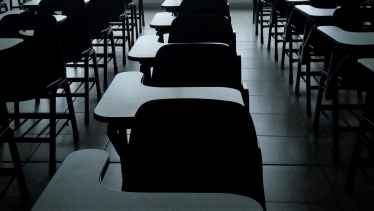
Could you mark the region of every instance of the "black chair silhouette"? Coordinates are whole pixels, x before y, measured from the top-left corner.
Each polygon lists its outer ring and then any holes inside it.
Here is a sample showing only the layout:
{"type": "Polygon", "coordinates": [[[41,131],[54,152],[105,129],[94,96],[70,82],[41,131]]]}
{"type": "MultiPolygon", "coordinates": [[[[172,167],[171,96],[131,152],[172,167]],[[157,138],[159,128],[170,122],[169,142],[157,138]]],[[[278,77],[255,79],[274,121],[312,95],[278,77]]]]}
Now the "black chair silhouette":
{"type": "Polygon", "coordinates": [[[168,43],[181,43],[204,42],[216,42],[228,44],[232,49],[236,50],[236,35],[232,27],[231,22],[228,18],[224,16],[210,15],[187,15],[185,16],[177,16],[173,21],[171,25],[171,29],[169,35],[168,43]]]}
{"type": "MultiPolygon", "coordinates": [[[[304,41],[300,47],[296,81],[295,92],[298,96],[300,87],[300,81],[304,80],[306,83],[307,111],[307,115],[311,115],[311,90],[315,90],[319,87],[311,85],[311,79],[320,80],[317,78],[321,75],[321,71],[311,71],[310,65],[312,61],[313,62],[325,61],[324,57],[326,53],[328,44],[326,40],[317,31],[318,24],[311,21],[307,21],[305,29],[304,41]],[[301,66],[306,64],[306,71],[301,71],[301,66]]],[[[374,31],[373,25],[371,24],[367,25],[367,23],[374,23],[372,15],[371,9],[367,8],[361,8],[357,7],[342,7],[336,10],[331,20],[324,23],[327,24],[331,23],[331,24],[339,27],[346,31],[354,31],[358,32],[369,31],[374,31]]]]}
{"type": "Polygon", "coordinates": [[[15,108],[14,114],[9,114],[9,119],[49,119],[49,136],[44,137],[40,134],[36,137],[29,137],[24,135],[15,138],[17,142],[49,143],[50,149],[50,172],[51,176],[55,172],[56,154],[56,137],[58,134],[56,131],[56,119],[65,119],[70,120],[73,131],[74,142],[79,141],[79,136],[69,84],[66,78],[66,71],[62,54],[58,26],[55,17],[48,15],[8,15],[3,18],[0,23],[1,31],[1,37],[7,37],[24,38],[24,43],[21,50],[17,51],[17,55],[7,55],[7,58],[2,61],[4,67],[8,67],[10,71],[1,71],[2,86],[7,88],[4,92],[4,97],[6,102],[15,102],[15,108]],[[20,113],[18,105],[19,102],[28,100],[44,98],[49,99],[49,113],[20,113]],[[56,113],[56,100],[58,89],[63,89],[67,102],[69,113],[56,113]],[[26,37],[20,34],[20,30],[34,30],[34,36],[26,37]],[[22,57],[22,63],[18,60],[22,57]]]}
{"type": "Polygon", "coordinates": [[[287,4],[284,0],[274,0],[273,3],[270,17],[269,28],[268,40],[267,49],[270,50],[271,46],[271,39],[273,36],[274,40],[274,51],[275,49],[274,55],[275,61],[278,61],[278,43],[283,41],[284,29],[286,23],[287,9],[288,5],[287,4]],[[278,29],[281,28],[282,26],[282,29],[278,29]],[[274,33],[273,31],[274,28],[274,33]]]}
{"type": "Polygon", "coordinates": [[[119,0],[107,0],[108,12],[110,23],[114,32],[114,37],[116,40],[116,46],[121,46],[122,48],[122,58],[123,64],[126,64],[126,40],[128,43],[129,49],[131,49],[132,45],[134,42],[134,31],[132,30],[130,34],[130,31],[129,18],[125,10],[125,1],[119,0]]]}
{"type": "Polygon", "coordinates": [[[158,51],[155,58],[155,63],[150,82],[150,86],[163,87],[224,87],[233,88],[239,90],[242,94],[244,104],[249,111],[249,94],[245,84],[242,83],[241,78],[241,68],[240,63],[241,57],[237,55],[235,51],[226,44],[220,43],[173,43],[161,47],[158,51]]]}
{"type": "Polygon", "coordinates": [[[250,115],[244,106],[231,102],[215,100],[195,99],[167,99],[145,102],[136,113],[128,145],[121,154],[122,184],[122,191],[141,192],[193,192],[204,193],[208,192],[237,194],[252,198],[262,205],[266,209],[263,184],[261,151],[258,144],[255,129],[250,115]]]}
{"type": "MultiPolygon", "coordinates": [[[[368,92],[366,96],[365,103],[364,117],[361,119],[358,131],[356,137],[353,153],[350,166],[346,183],[347,190],[351,192],[353,191],[355,176],[358,167],[368,178],[374,185],[374,181],[371,178],[367,172],[364,167],[374,164],[374,110],[373,112],[374,104],[374,98],[373,93],[374,87],[372,87],[370,92],[368,92]],[[369,155],[365,158],[361,158],[361,152],[363,146],[368,147],[369,155]]],[[[371,78],[373,79],[374,74],[371,71],[371,78]]]]}
{"type": "Polygon", "coordinates": [[[118,72],[115,49],[115,42],[114,38],[113,31],[110,24],[108,13],[107,0],[90,0],[90,2],[87,6],[91,33],[92,38],[99,41],[93,45],[96,46],[102,46],[104,51],[103,53],[97,53],[97,57],[103,56],[103,64],[98,63],[98,67],[104,67],[104,81],[103,86],[106,91],[108,85],[108,81],[107,77],[108,73],[108,61],[113,60],[114,72],[116,75],[118,72]],[[111,48],[112,53],[108,53],[108,39],[110,40],[111,48]],[[102,43],[100,42],[102,39],[102,43]]]}
{"type": "MultiPolygon", "coordinates": [[[[0,96],[0,143],[4,143],[7,142],[9,147],[10,153],[12,158],[13,168],[0,168],[0,176],[9,176],[16,177],[20,191],[21,196],[24,200],[28,198],[28,190],[26,185],[24,176],[17,146],[15,141],[13,132],[9,126],[8,112],[5,100],[3,96],[4,88],[5,87],[1,87],[0,96]]],[[[6,56],[2,57],[2,54],[8,54],[8,56],[16,56],[16,52],[12,49],[1,51],[0,56],[1,57],[7,59],[6,56]]],[[[0,79],[0,84],[3,84],[1,78],[0,79]]]]}
{"type": "Polygon", "coordinates": [[[259,34],[259,30],[258,28],[260,24],[260,42],[263,43],[264,37],[264,28],[268,28],[270,23],[270,18],[272,9],[273,1],[275,0],[257,0],[256,18],[255,21],[255,35],[257,35],[259,34]],[[269,19],[267,18],[265,17],[269,17],[269,19]]]}
{"type": "MultiPolygon", "coordinates": [[[[96,87],[98,101],[101,97],[101,93],[96,54],[92,44],[89,19],[88,18],[88,14],[85,2],[82,0],[67,0],[63,1],[51,0],[43,0],[39,3],[38,12],[40,14],[54,14],[54,10],[61,10],[63,15],[67,16],[67,20],[62,24],[60,24],[60,29],[62,48],[65,63],[67,67],[84,67],[84,74],[83,78],[74,76],[68,78],[69,82],[76,82],[83,83],[84,87],[84,93],[72,93],[72,97],[84,97],[85,101],[85,122],[89,123],[89,98],[90,82],[92,82],[96,87]],[[94,75],[90,77],[89,66],[93,66],[94,71],[94,75]],[[93,65],[90,64],[90,58],[92,61],[93,65]]],[[[74,69],[76,75],[79,69],[74,69]]]]}

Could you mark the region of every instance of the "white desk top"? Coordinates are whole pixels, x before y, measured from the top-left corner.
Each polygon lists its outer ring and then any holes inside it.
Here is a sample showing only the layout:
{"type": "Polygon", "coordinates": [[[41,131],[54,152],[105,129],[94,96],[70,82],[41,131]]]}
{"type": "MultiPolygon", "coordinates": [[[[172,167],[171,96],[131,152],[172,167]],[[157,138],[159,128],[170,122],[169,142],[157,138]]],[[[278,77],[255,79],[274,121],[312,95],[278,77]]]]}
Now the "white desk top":
{"type": "Polygon", "coordinates": [[[172,8],[179,7],[182,1],[183,0],[165,0],[161,5],[162,8],[172,8]]]}
{"type": "Polygon", "coordinates": [[[180,99],[186,99],[190,98],[197,99],[211,99],[235,102],[244,105],[242,95],[238,90],[230,88],[216,87],[152,87],[143,85],[141,82],[143,74],[139,72],[126,72],[117,74],[109,87],[99,102],[94,111],[94,118],[99,121],[105,122],[109,122],[121,120],[132,120],[139,107],[146,102],[158,99],[171,99],[175,98],[180,99]]]}
{"type": "Polygon", "coordinates": [[[0,51],[6,50],[16,46],[22,43],[23,41],[22,39],[16,38],[0,38],[0,51]]]}
{"type": "Polygon", "coordinates": [[[166,43],[162,43],[158,42],[159,37],[155,35],[143,35],[145,36],[140,36],[136,41],[134,45],[128,53],[128,59],[133,61],[146,62],[152,61],[154,59],[157,52],[163,45],[168,44],[166,43]]]}
{"type": "Polygon", "coordinates": [[[171,26],[172,21],[175,19],[175,16],[173,16],[173,13],[169,12],[158,12],[160,13],[156,13],[154,17],[150,23],[150,27],[153,28],[155,28],[157,30],[164,28],[170,28],[171,26]]]}
{"type": "Polygon", "coordinates": [[[20,14],[26,11],[22,10],[10,10],[4,13],[0,14],[0,20],[7,15],[14,14],[20,14]]]}
{"type": "Polygon", "coordinates": [[[296,5],[295,7],[296,9],[307,17],[311,19],[323,17],[332,17],[336,9],[328,9],[316,8],[312,6],[308,5],[296,5]]]}
{"type": "MultiPolygon", "coordinates": [[[[34,8],[38,6],[41,0],[33,0],[29,1],[23,4],[24,7],[27,8],[34,8]]],[[[91,0],[84,0],[85,4],[88,4],[90,1],[91,0]]]]}
{"type": "Polygon", "coordinates": [[[319,26],[316,30],[323,34],[329,39],[338,45],[357,46],[359,46],[374,45],[374,32],[353,32],[345,31],[338,27],[334,26],[319,26]]]}
{"type": "Polygon", "coordinates": [[[254,200],[247,197],[233,194],[217,193],[143,193],[123,192],[111,190],[101,184],[101,178],[105,173],[105,166],[107,166],[109,161],[109,154],[102,150],[90,149],[76,151],[68,155],[33,207],[32,211],[122,211],[263,211],[261,205],[254,200]]]}
{"type": "Polygon", "coordinates": [[[374,72],[374,58],[362,58],[364,59],[359,59],[358,62],[358,64],[362,65],[362,66],[371,71],[374,72]]]}

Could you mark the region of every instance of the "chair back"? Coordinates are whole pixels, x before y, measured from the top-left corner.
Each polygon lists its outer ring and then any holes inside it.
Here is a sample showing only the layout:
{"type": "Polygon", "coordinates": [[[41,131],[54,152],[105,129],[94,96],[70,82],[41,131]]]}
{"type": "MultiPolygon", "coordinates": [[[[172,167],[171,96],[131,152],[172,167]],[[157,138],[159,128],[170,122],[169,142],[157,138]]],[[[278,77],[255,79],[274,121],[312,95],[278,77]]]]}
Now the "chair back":
{"type": "Polygon", "coordinates": [[[125,5],[123,0],[107,0],[108,13],[110,22],[120,22],[120,15],[124,14],[125,12],[125,5]]]}
{"type": "Polygon", "coordinates": [[[179,9],[178,16],[189,15],[214,15],[225,16],[229,18],[230,18],[230,15],[229,6],[225,0],[183,0],[180,5],[179,9]]]}
{"type": "Polygon", "coordinates": [[[58,26],[55,17],[48,15],[25,15],[8,15],[3,18],[0,23],[0,36],[8,38],[21,38],[25,40],[20,49],[13,53],[7,53],[2,60],[3,67],[8,67],[1,72],[1,82],[6,89],[5,97],[7,101],[16,101],[30,99],[34,99],[38,92],[44,90],[58,81],[65,78],[66,71],[62,54],[58,26]],[[34,30],[34,36],[25,36],[20,34],[20,30],[34,30]]]}
{"type": "Polygon", "coordinates": [[[265,207],[262,174],[262,163],[261,152],[257,140],[256,133],[252,119],[245,107],[236,103],[216,100],[194,99],[165,99],[146,102],[140,107],[135,116],[135,123],[130,135],[126,163],[122,164],[123,175],[123,190],[138,192],[198,192],[229,193],[243,195],[254,199],[265,207]]]}
{"type": "Polygon", "coordinates": [[[226,87],[240,89],[241,85],[241,73],[238,59],[236,52],[226,44],[218,43],[188,43],[180,44],[173,43],[161,47],[158,51],[155,58],[155,64],[153,70],[151,81],[151,86],[162,87],[226,87]]]}
{"type": "Polygon", "coordinates": [[[61,39],[64,56],[66,62],[80,61],[82,53],[92,48],[92,44],[90,28],[90,22],[89,22],[87,9],[84,0],[64,0],[64,4],[59,3],[59,1],[51,0],[41,0],[38,7],[39,14],[45,14],[46,11],[48,15],[52,11],[58,10],[62,10],[62,15],[67,16],[67,20],[60,24],[61,39]]]}
{"type": "Polygon", "coordinates": [[[91,34],[92,38],[100,38],[101,36],[101,32],[106,29],[110,28],[109,13],[107,4],[107,0],[90,0],[90,2],[87,6],[88,13],[90,26],[91,34]]]}
{"type": "Polygon", "coordinates": [[[336,9],[333,15],[333,24],[338,27],[346,31],[364,32],[365,31],[374,31],[374,17],[373,10],[370,8],[361,8],[358,6],[354,7],[343,7],[336,9]]]}
{"type": "Polygon", "coordinates": [[[207,16],[177,16],[173,21],[171,25],[171,29],[169,35],[168,43],[181,43],[204,42],[215,42],[228,44],[231,47],[236,50],[236,41],[235,34],[232,27],[231,22],[227,17],[223,16],[207,16]]]}

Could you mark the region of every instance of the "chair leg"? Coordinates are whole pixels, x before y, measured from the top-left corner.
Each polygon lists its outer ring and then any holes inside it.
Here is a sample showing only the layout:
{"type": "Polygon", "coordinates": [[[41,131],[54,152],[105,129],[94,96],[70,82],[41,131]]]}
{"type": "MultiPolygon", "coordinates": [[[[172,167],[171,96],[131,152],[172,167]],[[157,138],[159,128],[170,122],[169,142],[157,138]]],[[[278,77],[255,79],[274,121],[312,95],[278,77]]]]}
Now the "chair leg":
{"type": "Polygon", "coordinates": [[[98,66],[96,53],[94,50],[91,54],[92,59],[94,68],[95,80],[95,82],[94,82],[96,86],[97,94],[97,100],[100,100],[102,96],[101,92],[99,76],[98,70],[98,66]]]}
{"type": "Polygon", "coordinates": [[[293,52],[292,54],[293,50],[292,41],[292,36],[291,39],[289,41],[289,84],[293,84],[293,66],[292,62],[293,58],[293,52]]]}
{"type": "Polygon", "coordinates": [[[8,135],[9,133],[8,143],[12,159],[14,167],[15,173],[16,171],[17,180],[19,187],[22,199],[27,200],[29,197],[29,195],[25,180],[24,174],[22,169],[20,157],[19,155],[17,146],[15,142],[13,134],[11,131],[11,129],[8,129],[9,131],[8,135]]]}
{"type": "Polygon", "coordinates": [[[112,30],[110,34],[109,34],[111,42],[112,54],[111,53],[114,67],[114,73],[117,74],[118,74],[118,68],[117,64],[116,55],[115,44],[113,31],[112,30]]]}
{"type": "Polygon", "coordinates": [[[310,61],[307,61],[306,64],[306,75],[305,73],[306,81],[306,96],[307,104],[306,102],[307,106],[307,116],[311,116],[311,84],[310,61]]]}
{"type": "Polygon", "coordinates": [[[50,142],[49,144],[50,148],[49,169],[49,174],[50,178],[52,178],[56,171],[56,125],[56,93],[52,92],[50,99],[50,122],[49,127],[50,129],[49,134],[49,138],[50,142]]]}
{"type": "Polygon", "coordinates": [[[274,32],[275,30],[274,35],[274,45],[275,49],[274,56],[275,61],[278,61],[278,22],[277,17],[275,21],[274,25],[275,23],[274,32]]]}
{"type": "MultiPolygon", "coordinates": [[[[126,65],[126,41],[128,35],[129,37],[130,33],[127,33],[127,37],[126,35],[126,31],[130,29],[124,27],[126,26],[125,22],[127,22],[127,17],[122,17],[125,19],[121,20],[122,22],[122,45],[121,43],[122,47],[122,61],[123,65],[126,65]]],[[[130,44],[128,45],[129,47],[130,49],[130,44]]]]}
{"type": "Polygon", "coordinates": [[[70,117],[71,125],[73,132],[73,138],[75,143],[78,143],[79,141],[79,133],[76,119],[75,112],[72,99],[70,87],[67,81],[65,81],[62,85],[65,93],[70,117]]]}
{"type": "Polygon", "coordinates": [[[139,0],[141,9],[141,13],[142,17],[141,20],[142,18],[142,25],[144,28],[145,24],[144,11],[144,7],[143,0],[139,0]]]}
{"type": "MultiPolygon", "coordinates": [[[[300,87],[300,83],[302,75],[301,68],[302,66],[301,62],[301,58],[298,59],[297,74],[296,78],[295,93],[297,95],[299,95],[300,87]]],[[[300,45],[300,51],[302,47],[300,45]]]]}
{"type": "Polygon", "coordinates": [[[258,29],[259,21],[259,17],[258,16],[262,13],[258,12],[260,11],[260,8],[259,5],[256,13],[255,22],[255,35],[258,35],[258,29]]]}
{"type": "MultiPolygon", "coordinates": [[[[348,192],[352,192],[353,190],[354,181],[356,173],[356,171],[358,167],[358,163],[361,150],[363,144],[362,143],[360,139],[360,131],[357,135],[354,147],[351,163],[349,169],[348,176],[346,182],[346,187],[348,192]]],[[[361,128],[362,124],[361,122],[360,126],[360,130],[361,128]]]]}
{"type": "Polygon", "coordinates": [[[135,3],[134,6],[134,13],[133,11],[134,15],[133,17],[136,17],[134,18],[135,24],[134,25],[135,27],[136,39],[140,38],[139,37],[139,32],[137,20],[138,19],[137,16],[137,11],[135,3]]]}
{"type": "MultiPolygon", "coordinates": [[[[88,124],[89,122],[89,76],[89,56],[90,55],[86,54],[84,60],[85,65],[84,70],[84,90],[85,109],[85,113],[84,117],[85,119],[85,123],[88,124]]],[[[95,78],[98,76],[95,71],[95,78]]],[[[98,83],[97,82],[96,87],[98,87],[98,83]]]]}
{"type": "Polygon", "coordinates": [[[340,161],[339,138],[339,101],[338,90],[334,90],[333,96],[332,97],[333,109],[332,114],[333,112],[333,119],[332,117],[333,123],[333,161],[334,165],[338,166],[340,165],[340,161]]]}
{"type": "Polygon", "coordinates": [[[326,76],[323,74],[321,74],[321,77],[318,91],[316,105],[315,110],[315,114],[313,125],[313,130],[314,132],[318,132],[319,124],[319,118],[321,110],[322,101],[324,89],[323,87],[324,87],[326,79],[326,76]]]}
{"type": "MultiPolygon", "coordinates": [[[[104,73],[103,86],[104,90],[106,90],[108,85],[107,86],[108,81],[107,77],[108,73],[108,68],[107,70],[108,62],[108,35],[109,34],[105,33],[104,38],[104,73]]],[[[96,75],[95,76],[96,78],[96,75]]]]}
{"type": "Polygon", "coordinates": [[[260,31],[261,29],[260,40],[260,41],[262,45],[264,41],[263,40],[263,9],[261,5],[261,9],[260,24],[260,31]]]}
{"type": "Polygon", "coordinates": [[[273,27],[272,21],[270,21],[269,26],[269,31],[268,38],[267,49],[270,50],[271,46],[272,29],[273,27]]]}

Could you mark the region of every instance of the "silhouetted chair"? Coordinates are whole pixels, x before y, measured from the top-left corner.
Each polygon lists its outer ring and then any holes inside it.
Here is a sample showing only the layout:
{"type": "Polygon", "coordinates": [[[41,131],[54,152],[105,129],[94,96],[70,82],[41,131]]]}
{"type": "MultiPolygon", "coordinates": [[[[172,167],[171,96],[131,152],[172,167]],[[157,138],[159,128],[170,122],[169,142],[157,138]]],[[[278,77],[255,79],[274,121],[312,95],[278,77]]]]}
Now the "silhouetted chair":
{"type": "Polygon", "coordinates": [[[112,60],[114,68],[114,73],[117,74],[118,70],[116,58],[115,43],[113,32],[110,23],[108,13],[107,0],[90,0],[90,2],[87,6],[91,33],[92,38],[99,41],[93,45],[96,46],[103,46],[103,53],[97,53],[97,56],[103,56],[103,64],[98,63],[98,67],[104,67],[104,81],[103,86],[106,91],[108,85],[108,81],[107,77],[108,73],[108,62],[112,60]],[[108,40],[110,40],[111,48],[111,53],[108,53],[108,40]]]}
{"type": "Polygon", "coordinates": [[[268,28],[270,23],[270,19],[272,9],[273,1],[275,0],[257,0],[256,18],[255,23],[255,35],[257,35],[259,34],[259,30],[258,28],[260,24],[260,42],[263,43],[264,38],[264,28],[268,28]],[[269,18],[265,18],[265,17],[269,17],[269,18]]]}
{"type": "Polygon", "coordinates": [[[211,15],[188,15],[184,16],[177,16],[173,21],[171,25],[171,29],[169,33],[169,38],[168,43],[181,43],[204,42],[216,42],[228,44],[232,49],[236,50],[236,34],[233,30],[231,22],[227,17],[223,16],[211,15]]]}
{"type": "Polygon", "coordinates": [[[283,40],[284,29],[283,29],[286,23],[287,7],[288,7],[287,3],[283,0],[274,0],[273,3],[270,17],[269,28],[268,40],[267,49],[270,50],[271,46],[271,39],[273,36],[274,40],[274,51],[275,51],[274,55],[275,61],[278,61],[278,43],[283,41],[281,40],[283,40]],[[279,33],[279,31],[279,28],[281,28],[279,33]],[[273,31],[274,28],[274,33],[273,31]]]}
{"type": "Polygon", "coordinates": [[[244,106],[231,102],[215,100],[193,99],[166,99],[146,102],[139,109],[136,114],[128,145],[121,155],[122,182],[122,190],[133,192],[169,192],[228,193],[241,195],[252,198],[258,202],[266,209],[263,184],[261,151],[259,147],[253,122],[250,115],[244,106]]]}
{"type": "Polygon", "coordinates": [[[227,87],[239,90],[242,94],[244,104],[249,110],[249,96],[246,84],[243,84],[241,78],[241,68],[240,63],[241,57],[237,55],[235,51],[226,44],[218,43],[190,43],[178,44],[174,43],[163,46],[159,49],[156,55],[155,63],[152,74],[150,84],[151,86],[162,87],[227,87]]]}
{"type": "MultiPolygon", "coordinates": [[[[364,115],[360,122],[359,129],[357,134],[351,162],[347,180],[346,182],[346,186],[349,192],[352,192],[353,190],[354,183],[356,171],[359,168],[368,178],[374,185],[374,180],[369,177],[369,173],[363,168],[369,165],[373,166],[374,162],[374,102],[374,98],[373,93],[374,87],[372,86],[370,91],[366,95],[364,115]],[[362,147],[365,146],[368,150],[368,157],[362,158],[361,155],[362,147]]],[[[368,74],[373,81],[374,77],[374,72],[368,74]]]]}
{"type": "Polygon", "coordinates": [[[84,97],[85,103],[85,122],[89,123],[89,99],[90,81],[96,86],[97,96],[98,101],[101,97],[101,92],[96,53],[93,47],[92,42],[88,14],[85,2],[82,0],[67,0],[63,1],[51,0],[43,0],[39,3],[38,14],[54,14],[54,10],[61,10],[63,15],[67,15],[67,19],[60,25],[60,29],[62,48],[65,63],[67,67],[83,67],[84,76],[82,77],[76,76],[79,69],[75,69],[74,76],[68,76],[69,82],[76,82],[83,83],[84,87],[83,93],[81,92],[72,93],[72,97],[84,97]],[[94,71],[94,75],[90,77],[89,66],[93,66],[94,71]],[[90,63],[90,58],[92,61],[92,65],[90,63]]]}
{"type": "Polygon", "coordinates": [[[108,12],[110,23],[114,32],[114,38],[119,41],[116,42],[116,46],[121,46],[122,48],[122,54],[123,64],[126,64],[126,41],[128,42],[128,46],[130,50],[134,41],[134,34],[133,29],[130,34],[130,31],[129,18],[125,10],[125,1],[121,0],[107,0],[108,12]]]}
{"type": "Polygon", "coordinates": [[[1,71],[2,86],[6,88],[4,95],[6,102],[15,102],[15,108],[14,114],[9,114],[11,119],[49,119],[49,136],[44,137],[40,134],[36,137],[21,136],[16,138],[17,142],[36,142],[49,143],[50,151],[50,174],[55,173],[56,151],[56,119],[65,119],[70,120],[73,132],[74,142],[79,141],[79,137],[72,99],[69,84],[66,78],[66,71],[62,54],[58,26],[55,17],[48,15],[8,15],[3,18],[0,23],[1,31],[1,37],[25,38],[21,50],[17,51],[16,55],[7,54],[7,57],[2,62],[3,67],[7,67],[9,71],[1,71]],[[49,113],[19,113],[18,102],[40,98],[45,98],[49,99],[49,113]],[[56,113],[56,100],[58,89],[63,89],[67,102],[69,113],[56,113]],[[34,36],[26,37],[20,34],[20,30],[34,30],[34,36]]]}
{"type": "MultiPolygon", "coordinates": [[[[7,142],[8,144],[10,153],[12,158],[13,168],[0,168],[0,176],[9,176],[16,177],[20,191],[21,196],[24,200],[28,198],[28,190],[26,185],[18,150],[14,137],[13,131],[9,126],[8,112],[5,100],[3,96],[4,89],[1,84],[0,90],[0,143],[7,142]]],[[[10,49],[1,52],[0,57],[6,59],[6,57],[2,57],[2,54],[8,54],[8,56],[15,56],[16,50],[10,49]]],[[[0,84],[4,81],[0,79],[0,84]]]]}

